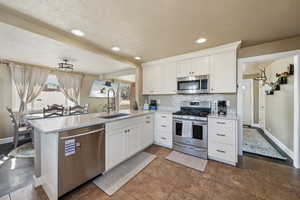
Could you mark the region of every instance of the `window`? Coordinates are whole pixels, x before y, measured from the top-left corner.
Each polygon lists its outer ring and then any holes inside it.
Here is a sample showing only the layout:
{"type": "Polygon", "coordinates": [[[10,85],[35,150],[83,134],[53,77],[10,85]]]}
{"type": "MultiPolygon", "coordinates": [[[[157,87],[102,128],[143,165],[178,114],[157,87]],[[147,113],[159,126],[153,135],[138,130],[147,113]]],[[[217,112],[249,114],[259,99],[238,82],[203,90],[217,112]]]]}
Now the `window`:
{"type": "MultiPolygon", "coordinates": [[[[33,110],[41,110],[48,105],[56,104],[63,105],[66,107],[70,106],[74,106],[74,103],[67,99],[63,93],[59,90],[59,84],[56,76],[51,74],[50,76],[49,74],[47,81],[43,90],[39,95],[32,103],[27,105],[27,109],[28,111],[33,110]]],[[[13,84],[13,96],[12,94],[13,102],[13,106],[14,110],[18,110],[19,109],[20,101],[14,83],[13,84]]]]}
{"type": "Polygon", "coordinates": [[[130,92],[131,92],[130,88],[130,84],[127,84],[121,83],[119,87],[121,88],[119,88],[120,90],[120,106],[129,106],[130,104],[130,92]]]}

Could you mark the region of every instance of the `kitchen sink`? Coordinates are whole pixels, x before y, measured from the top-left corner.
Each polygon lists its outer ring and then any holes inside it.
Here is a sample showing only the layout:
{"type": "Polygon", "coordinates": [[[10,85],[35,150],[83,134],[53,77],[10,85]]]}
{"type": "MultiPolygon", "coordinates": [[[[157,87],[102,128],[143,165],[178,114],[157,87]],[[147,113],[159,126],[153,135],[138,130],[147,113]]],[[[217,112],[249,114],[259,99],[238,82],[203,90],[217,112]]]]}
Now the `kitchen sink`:
{"type": "Polygon", "coordinates": [[[116,113],[118,114],[113,114],[107,115],[99,116],[99,118],[107,119],[111,119],[125,116],[128,116],[130,114],[122,113],[116,113]]]}

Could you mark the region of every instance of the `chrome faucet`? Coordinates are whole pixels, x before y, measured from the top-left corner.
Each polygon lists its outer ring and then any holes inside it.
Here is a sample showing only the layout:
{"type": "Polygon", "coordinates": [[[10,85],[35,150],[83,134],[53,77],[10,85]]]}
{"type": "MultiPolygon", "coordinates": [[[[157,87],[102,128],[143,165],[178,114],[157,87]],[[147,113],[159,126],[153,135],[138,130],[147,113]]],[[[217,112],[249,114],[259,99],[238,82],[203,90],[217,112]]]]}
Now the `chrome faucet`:
{"type": "Polygon", "coordinates": [[[114,89],[113,88],[109,88],[107,94],[107,111],[108,115],[110,113],[110,109],[113,109],[111,110],[116,111],[116,94],[114,89]],[[113,92],[113,101],[112,106],[110,106],[110,92],[113,92]]]}

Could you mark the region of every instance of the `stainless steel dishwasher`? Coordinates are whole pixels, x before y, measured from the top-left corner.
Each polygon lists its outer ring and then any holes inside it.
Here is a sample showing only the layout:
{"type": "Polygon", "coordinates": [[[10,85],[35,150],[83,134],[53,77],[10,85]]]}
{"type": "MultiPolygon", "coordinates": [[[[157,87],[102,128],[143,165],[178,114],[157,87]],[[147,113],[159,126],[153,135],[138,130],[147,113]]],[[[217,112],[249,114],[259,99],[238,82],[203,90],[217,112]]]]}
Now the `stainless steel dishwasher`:
{"type": "Polygon", "coordinates": [[[59,138],[59,156],[58,183],[59,191],[58,189],[59,197],[87,181],[100,174],[105,171],[105,124],[98,125],[84,128],[71,130],[69,131],[61,132],[59,138]]]}

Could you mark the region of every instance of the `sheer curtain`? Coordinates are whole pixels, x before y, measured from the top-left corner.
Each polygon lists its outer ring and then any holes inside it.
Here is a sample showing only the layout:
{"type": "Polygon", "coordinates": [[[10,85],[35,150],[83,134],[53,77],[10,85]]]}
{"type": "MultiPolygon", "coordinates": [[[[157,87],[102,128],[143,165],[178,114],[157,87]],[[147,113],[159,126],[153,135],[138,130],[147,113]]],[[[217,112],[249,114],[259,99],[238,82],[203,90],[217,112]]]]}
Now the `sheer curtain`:
{"type": "Polygon", "coordinates": [[[63,94],[71,101],[75,103],[77,105],[79,105],[79,98],[81,85],[82,83],[83,75],[79,74],[68,73],[64,72],[63,72],[58,71],[54,72],[58,80],[60,89],[63,94]]]}
{"type": "Polygon", "coordinates": [[[10,64],[11,72],[11,76],[13,80],[16,87],[17,92],[20,99],[20,103],[19,112],[23,112],[27,110],[27,104],[31,103],[41,92],[42,91],[47,80],[48,76],[50,72],[49,70],[33,67],[11,63],[10,64]]]}

